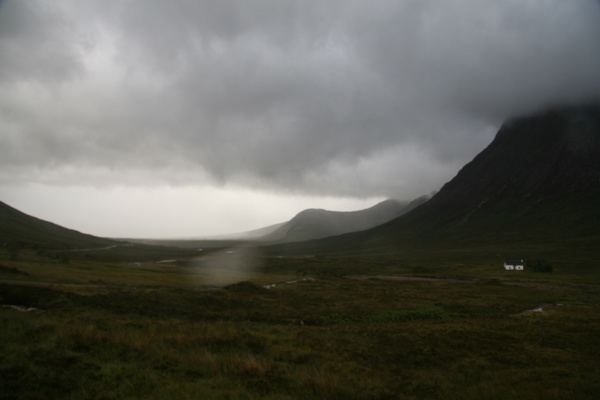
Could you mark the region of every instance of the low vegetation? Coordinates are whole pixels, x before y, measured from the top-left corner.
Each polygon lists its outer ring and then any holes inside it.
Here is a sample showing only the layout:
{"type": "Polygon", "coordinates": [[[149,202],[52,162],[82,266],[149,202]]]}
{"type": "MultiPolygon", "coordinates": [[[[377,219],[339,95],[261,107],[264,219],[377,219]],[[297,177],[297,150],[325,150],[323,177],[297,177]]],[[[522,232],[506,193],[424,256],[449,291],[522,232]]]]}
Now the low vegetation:
{"type": "Polygon", "coordinates": [[[528,264],[529,269],[531,267],[534,272],[551,273],[553,270],[553,265],[548,261],[544,259],[538,259],[528,264]]]}
{"type": "Polygon", "coordinates": [[[596,332],[600,322],[600,281],[593,273],[583,278],[561,273],[536,274],[532,271],[506,273],[500,265],[400,264],[391,260],[350,260],[321,257],[307,258],[274,258],[253,254],[254,271],[246,271],[241,282],[230,264],[211,264],[193,260],[172,261],[169,265],[95,260],[70,253],[69,262],[23,250],[18,260],[10,260],[9,253],[0,258],[0,360],[0,398],[5,399],[223,399],[398,399],[512,399],[592,399],[600,390],[600,343],[596,332]],[[365,279],[349,279],[344,276],[351,273],[382,275],[394,274],[462,278],[467,282],[365,279]],[[212,283],[213,271],[225,268],[232,277],[217,288],[212,283]]]}

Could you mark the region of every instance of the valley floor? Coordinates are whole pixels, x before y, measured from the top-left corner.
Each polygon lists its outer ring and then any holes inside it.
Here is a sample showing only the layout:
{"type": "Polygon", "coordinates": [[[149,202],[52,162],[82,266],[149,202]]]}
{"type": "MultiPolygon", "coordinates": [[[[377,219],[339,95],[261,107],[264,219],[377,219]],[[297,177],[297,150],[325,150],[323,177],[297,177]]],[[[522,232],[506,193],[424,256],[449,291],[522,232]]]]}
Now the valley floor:
{"type": "MultiPolygon", "coordinates": [[[[306,261],[285,272],[285,261],[247,276],[249,280],[206,291],[208,266],[138,267],[125,263],[71,261],[67,265],[45,262],[32,256],[19,261],[1,260],[0,278],[12,280],[0,284],[0,304],[9,306],[0,309],[0,399],[315,399],[593,399],[600,390],[600,340],[597,335],[600,324],[600,284],[571,282],[549,275],[527,273],[502,279],[477,274],[460,278],[472,282],[414,279],[348,279],[328,272],[328,260],[318,260],[320,270],[307,271],[306,261]],[[61,279],[72,286],[23,284],[27,281],[58,283],[61,279]],[[96,287],[76,286],[90,281],[103,281],[96,287]],[[266,283],[282,282],[266,290],[266,283]]],[[[435,271],[421,277],[436,277],[435,271]]],[[[334,271],[340,261],[331,264],[334,271]]]]}

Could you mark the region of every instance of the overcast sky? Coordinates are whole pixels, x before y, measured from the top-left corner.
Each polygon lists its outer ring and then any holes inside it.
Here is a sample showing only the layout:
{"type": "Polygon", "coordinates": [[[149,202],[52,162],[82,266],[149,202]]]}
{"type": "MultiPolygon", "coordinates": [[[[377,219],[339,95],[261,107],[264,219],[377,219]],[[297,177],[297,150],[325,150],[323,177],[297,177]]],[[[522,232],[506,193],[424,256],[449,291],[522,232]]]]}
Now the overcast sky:
{"type": "Polygon", "coordinates": [[[366,208],[387,197],[409,200],[439,189],[491,141],[504,119],[556,104],[577,102],[600,97],[600,2],[596,0],[529,0],[283,1],[44,0],[0,0],[0,200],[26,213],[95,235],[118,237],[186,237],[239,232],[285,221],[304,208],[351,210],[366,208]]]}

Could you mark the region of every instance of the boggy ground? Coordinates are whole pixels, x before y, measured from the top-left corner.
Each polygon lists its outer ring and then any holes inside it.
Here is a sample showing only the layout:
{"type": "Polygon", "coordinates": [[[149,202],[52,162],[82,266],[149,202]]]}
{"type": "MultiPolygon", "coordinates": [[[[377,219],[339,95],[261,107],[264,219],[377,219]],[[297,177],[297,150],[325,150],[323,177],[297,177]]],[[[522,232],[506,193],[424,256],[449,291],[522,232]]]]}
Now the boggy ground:
{"type": "Polygon", "coordinates": [[[522,283],[499,279],[479,279],[475,282],[354,280],[327,274],[327,260],[320,260],[320,270],[306,280],[265,289],[263,283],[284,280],[280,270],[253,275],[252,280],[209,291],[182,278],[190,276],[189,268],[143,271],[127,265],[102,266],[73,261],[67,266],[52,264],[45,267],[68,271],[89,269],[96,281],[104,270],[103,287],[25,285],[26,280],[39,282],[39,276],[50,276],[56,282],[58,272],[42,274],[44,266],[29,260],[10,262],[7,266],[29,274],[25,276],[7,268],[3,277],[12,281],[0,285],[0,303],[37,309],[26,313],[13,308],[0,308],[0,399],[224,399],[404,399],[593,399],[600,391],[600,337],[600,294],[599,285],[561,282],[557,275],[521,274],[522,283]],[[156,280],[135,279],[138,274],[171,277],[163,286],[156,280]],[[528,312],[543,303],[543,312],[528,312]],[[172,278],[180,272],[181,281],[172,278]]]}

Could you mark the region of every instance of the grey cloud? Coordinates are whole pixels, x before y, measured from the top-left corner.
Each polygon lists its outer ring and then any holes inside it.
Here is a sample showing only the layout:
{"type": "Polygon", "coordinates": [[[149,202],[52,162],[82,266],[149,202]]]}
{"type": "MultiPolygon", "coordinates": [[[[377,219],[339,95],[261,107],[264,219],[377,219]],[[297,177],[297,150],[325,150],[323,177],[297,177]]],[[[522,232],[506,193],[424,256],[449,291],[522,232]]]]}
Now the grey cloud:
{"type": "Polygon", "coordinates": [[[78,67],[77,58],[77,47],[81,44],[71,36],[70,24],[58,10],[53,9],[50,3],[39,1],[2,0],[0,4],[0,67],[0,82],[13,79],[30,79],[43,81],[61,79],[77,71],[78,67]]]}
{"type": "MultiPolygon", "coordinates": [[[[7,67],[0,76],[4,91],[0,95],[0,165],[10,173],[0,174],[0,180],[27,180],[28,168],[46,169],[55,180],[61,168],[80,167],[83,181],[88,168],[90,183],[100,182],[97,171],[115,171],[114,180],[128,171],[152,171],[141,180],[180,183],[235,182],[271,189],[333,195],[414,197],[437,188],[489,142],[504,118],[558,102],[583,100],[600,95],[600,7],[597,1],[433,1],[187,1],[167,2],[159,1],[59,2],[60,8],[38,12],[11,0],[0,4],[0,20],[26,21],[0,28],[0,48],[32,48],[13,53],[15,60],[0,59],[7,67]],[[29,85],[32,76],[45,78],[33,92],[29,85]],[[57,38],[63,41],[54,53],[57,38]]],[[[44,180],[43,170],[35,178],[44,180]]]]}
{"type": "Polygon", "coordinates": [[[597,96],[600,89],[597,71],[600,64],[600,6],[597,1],[549,2],[501,1],[471,1],[449,2],[437,1],[415,2],[400,2],[392,9],[382,6],[374,18],[386,21],[375,28],[365,27],[360,48],[366,52],[365,58],[372,60],[374,68],[396,85],[397,93],[409,92],[428,105],[451,105],[465,112],[497,119],[528,109],[534,109],[553,102],[576,101],[584,97],[597,96]]]}

